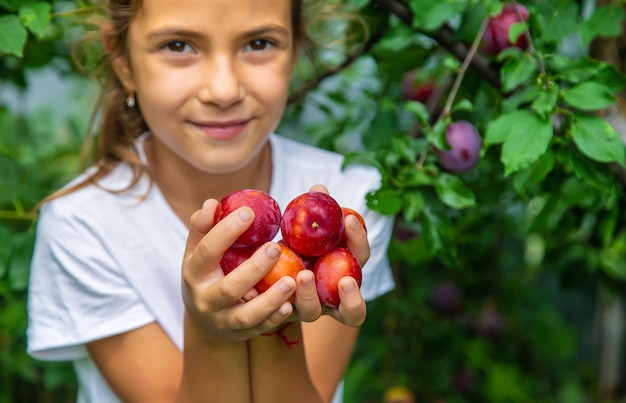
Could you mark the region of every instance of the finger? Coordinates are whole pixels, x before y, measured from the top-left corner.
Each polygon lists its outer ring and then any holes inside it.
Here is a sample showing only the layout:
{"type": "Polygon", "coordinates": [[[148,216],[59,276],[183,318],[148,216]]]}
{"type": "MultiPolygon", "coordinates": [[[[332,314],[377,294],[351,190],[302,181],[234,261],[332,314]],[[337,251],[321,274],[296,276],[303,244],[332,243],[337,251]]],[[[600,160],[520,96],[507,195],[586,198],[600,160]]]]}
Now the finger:
{"type": "Polygon", "coordinates": [[[259,294],[255,288],[250,288],[244,295],[242,298],[242,301],[245,302],[252,300],[254,298],[259,295],[259,294]]]}
{"type": "Polygon", "coordinates": [[[345,217],[345,230],[348,249],[354,253],[362,268],[370,257],[370,249],[366,231],[365,230],[356,216],[350,214],[345,217]]]}
{"type": "Polygon", "coordinates": [[[244,304],[237,305],[233,310],[233,314],[230,319],[230,325],[233,329],[242,330],[257,327],[260,333],[274,328],[284,321],[292,312],[293,308],[291,304],[288,300],[295,291],[296,287],[295,280],[289,276],[285,276],[278,281],[267,290],[250,301],[244,304]]]}
{"type": "Polygon", "coordinates": [[[253,299],[259,293],[254,290],[254,286],[270,271],[278,259],[281,253],[281,249],[276,243],[268,242],[256,250],[251,257],[247,259],[220,281],[219,288],[219,292],[215,294],[215,298],[212,302],[219,309],[231,304],[236,300],[241,299],[245,301],[253,299]]]}
{"type": "Polygon", "coordinates": [[[322,192],[326,194],[329,194],[329,192],[327,188],[323,185],[319,184],[315,184],[317,185],[312,186],[309,191],[314,192],[322,192]]]}
{"type": "Polygon", "coordinates": [[[215,210],[219,202],[213,199],[209,199],[203,204],[202,208],[195,212],[190,218],[189,229],[184,257],[187,257],[194,251],[199,243],[214,225],[214,218],[215,210]]]}
{"type": "Polygon", "coordinates": [[[340,279],[339,284],[339,289],[340,303],[336,312],[339,316],[339,320],[346,325],[351,326],[359,326],[364,322],[366,315],[366,305],[355,279],[349,276],[347,276],[340,279]]]}
{"type": "MultiPolygon", "coordinates": [[[[200,280],[216,267],[219,265],[219,261],[224,253],[247,228],[252,224],[254,217],[253,211],[248,207],[241,207],[221,220],[210,229],[196,244],[195,248],[188,251],[188,275],[193,279],[200,280]]],[[[194,239],[190,244],[191,246],[196,237],[200,234],[205,227],[200,227],[193,229],[194,239]]],[[[202,214],[207,214],[211,211],[204,212],[204,208],[200,214],[200,218],[204,218],[202,214]]]]}
{"type": "Polygon", "coordinates": [[[291,302],[284,302],[278,310],[277,310],[268,318],[258,326],[258,333],[266,333],[274,330],[284,324],[290,315],[294,313],[294,308],[291,302]]]}
{"type": "Polygon", "coordinates": [[[309,270],[303,270],[298,273],[296,280],[297,287],[295,295],[295,306],[298,319],[307,322],[315,321],[322,314],[322,309],[315,285],[315,281],[313,272],[309,270]]]}

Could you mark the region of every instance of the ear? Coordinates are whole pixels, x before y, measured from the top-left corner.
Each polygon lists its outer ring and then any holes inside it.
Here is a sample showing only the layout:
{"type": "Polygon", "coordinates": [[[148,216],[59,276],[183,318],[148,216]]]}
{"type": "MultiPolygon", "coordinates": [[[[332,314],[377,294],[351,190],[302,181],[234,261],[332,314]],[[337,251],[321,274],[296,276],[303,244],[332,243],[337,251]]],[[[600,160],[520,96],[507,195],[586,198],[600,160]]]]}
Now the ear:
{"type": "Polygon", "coordinates": [[[105,52],[111,66],[119,81],[127,92],[134,92],[135,88],[131,67],[124,44],[120,43],[111,24],[104,24],[101,29],[102,41],[105,52]]]}

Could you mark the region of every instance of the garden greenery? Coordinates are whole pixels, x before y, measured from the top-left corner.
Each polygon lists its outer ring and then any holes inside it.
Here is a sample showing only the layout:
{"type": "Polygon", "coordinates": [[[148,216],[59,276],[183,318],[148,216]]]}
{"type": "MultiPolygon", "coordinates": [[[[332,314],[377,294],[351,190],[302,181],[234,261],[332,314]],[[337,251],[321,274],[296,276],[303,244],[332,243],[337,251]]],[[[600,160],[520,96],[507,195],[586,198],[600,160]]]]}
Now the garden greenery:
{"type": "MultiPolygon", "coordinates": [[[[494,56],[483,54],[480,46],[486,21],[500,12],[505,4],[497,0],[345,0],[345,6],[363,16],[369,28],[361,46],[350,48],[343,60],[333,53],[319,69],[304,69],[304,77],[294,83],[294,94],[279,133],[343,153],[346,164],[363,163],[378,167],[383,177],[380,187],[371,191],[366,202],[373,209],[396,218],[396,227],[389,251],[397,284],[396,290],[370,304],[366,323],[347,374],[346,402],[379,401],[391,386],[404,385],[423,402],[440,398],[450,402],[615,401],[626,396],[624,339],[623,300],[626,278],[626,150],[614,123],[621,118],[621,101],[626,80],[616,60],[601,60],[592,49],[624,33],[624,6],[618,1],[603,1],[590,10],[587,2],[564,0],[519,0],[530,11],[530,18],[511,29],[512,40],[527,35],[528,48],[511,47],[494,56]],[[442,170],[435,151],[449,148],[444,132],[449,123],[464,120],[474,124],[483,141],[479,164],[463,174],[442,170]],[[436,89],[426,103],[404,98],[402,77],[414,69],[416,81],[434,83],[436,89]]],[[[0,97],[0,402],[73,402],[76,382],[68,364],[38,363],[25,354],[25,295],[37,216],[32,210],[38,201],[79,172],[81,148],[91,108],[80,109],[60,125],[44,110],[24,112],[0,97]]],[[[27,77],[43,68],[71,78],[80,74],[71,59],[71,41],[79,32],[78,18],[94,5],[87,1],[0,0],[0,77],[3,87],[36,94],[27,77]]]]}

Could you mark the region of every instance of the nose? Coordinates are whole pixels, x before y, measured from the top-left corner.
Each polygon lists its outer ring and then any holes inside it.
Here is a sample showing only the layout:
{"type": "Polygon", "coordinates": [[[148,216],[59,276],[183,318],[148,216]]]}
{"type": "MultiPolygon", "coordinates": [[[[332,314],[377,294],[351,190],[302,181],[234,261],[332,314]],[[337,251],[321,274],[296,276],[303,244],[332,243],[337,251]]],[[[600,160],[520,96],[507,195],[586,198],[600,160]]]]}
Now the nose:
{"type": "Polygon", "coordinates": [[[201,73],[203,77],[201,87],[199,91],[199,97],[202,102],[219,106],[221,108],[226,108],[241,101],[244,93],[239,71],[236,64],[236,61],[229,57],[218,57],[207,62],[201,73]]]}

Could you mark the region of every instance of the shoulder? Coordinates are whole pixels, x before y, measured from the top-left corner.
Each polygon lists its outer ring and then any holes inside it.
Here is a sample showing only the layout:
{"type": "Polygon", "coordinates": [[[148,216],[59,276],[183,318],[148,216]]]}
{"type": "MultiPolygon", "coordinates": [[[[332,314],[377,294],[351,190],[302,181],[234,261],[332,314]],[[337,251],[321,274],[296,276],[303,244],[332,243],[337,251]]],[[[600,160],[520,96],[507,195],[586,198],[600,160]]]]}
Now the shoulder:
{"type": "Polygon", "coordinates": [[[272,144],[277,153],[275,163],[283,164],[286,169],[295,174],[299,171],[307,172],[313,177],[317,175],[327,181],[334,182],[339,182],[356,185],[360,184],[371,187],[377,187],[380,183],[381,177],[380,173],[375,167],[359,164],[354,164],[344,165],[345,157],[344,155],[290,139],[280,135],[272,135],[272,144]]]}
{"type": "MultiPolygon", "coordinates": [[[[103,223],[109,222],[117,216],[116,211],[122,211],[118,206],[131,203],[136,204],[148,190],[147,181],[140,181],[138,186],[125,191],[131,183],[133,176],[131,168],[124,164],[120,164],[109,174],[96,183],[90,183],[72,192],[53,199],[45,203],[40,210],[38,228],[57,228],[70,225],[82,224],[92,226],[98,222],[103,223]]],[[[66,188],[82,182],[92,174],[92,170],[88,170],[67,184],[66,188]]]]}

